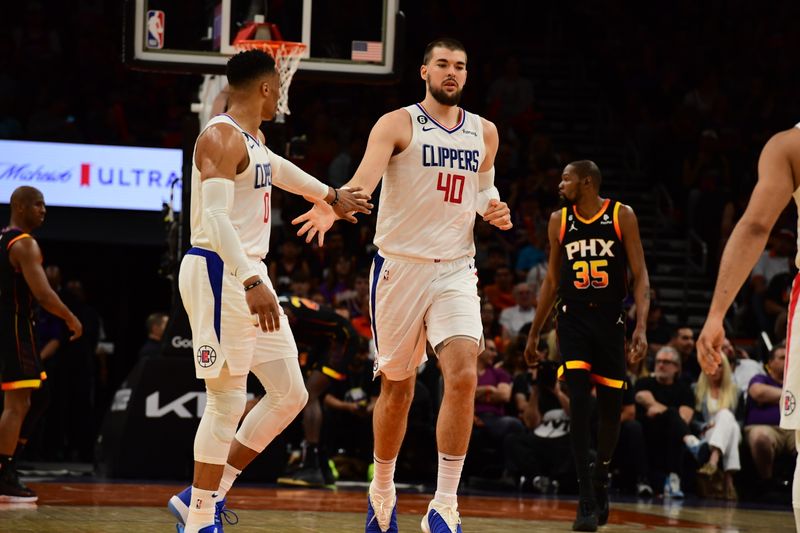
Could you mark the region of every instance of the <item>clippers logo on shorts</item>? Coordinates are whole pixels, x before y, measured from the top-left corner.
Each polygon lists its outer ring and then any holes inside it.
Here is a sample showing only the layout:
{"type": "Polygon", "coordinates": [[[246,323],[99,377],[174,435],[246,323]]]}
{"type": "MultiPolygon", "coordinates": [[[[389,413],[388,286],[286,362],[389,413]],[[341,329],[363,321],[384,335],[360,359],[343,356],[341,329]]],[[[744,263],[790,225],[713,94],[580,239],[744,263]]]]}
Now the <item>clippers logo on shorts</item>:
{"type": "Polygon", "coordinates": [[[794,396],[790,391],[785,391],[783,406],[784,410],[784,415],[787,416],[791,415],[794,411],[796,407],[796,400],[794,396]]]}
{"type": "Polygon", "coordinates": [[[373,365],[373,372],[377,372],[379,368],[379,362],[376,360],[373,365]]]}
{"type": "Polygon", "coordinates": [[[217,356],[215,350],[211,347],[207,345],[203,345],[198,349],[197,358],[198,363],[201,367],[206,368],[210,367],[216,362],[217,356]]]}
{"type": "Polygon", "coordinates": [[[387,281],[389,280],[390,274],[389,270],[387,269],[386,269],[383,274],[383,279],[387,281]]]}

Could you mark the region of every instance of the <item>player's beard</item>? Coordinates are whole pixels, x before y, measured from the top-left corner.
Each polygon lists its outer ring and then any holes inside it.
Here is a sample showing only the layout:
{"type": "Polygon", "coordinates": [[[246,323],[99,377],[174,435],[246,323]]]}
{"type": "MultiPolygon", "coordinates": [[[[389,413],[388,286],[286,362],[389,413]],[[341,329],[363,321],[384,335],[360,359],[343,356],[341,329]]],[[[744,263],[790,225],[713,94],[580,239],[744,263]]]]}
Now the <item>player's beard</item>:
{"type": "Polygon", "coordinates": [[[459,87],[455,93],[449,94],[443,88],[434,88],[428,79],[428,88],[430,93],[438,103],[443,104],[441,105],[455,106],[459,104],[463,88],[459,87]]]}
{"type": "Polygon", "coordinates": [[[570,200],[565,196],[563,194],[559,194],[559,201],[558,206],[559,208],[570,207],[572,206],[574,202],[570,200]]]}

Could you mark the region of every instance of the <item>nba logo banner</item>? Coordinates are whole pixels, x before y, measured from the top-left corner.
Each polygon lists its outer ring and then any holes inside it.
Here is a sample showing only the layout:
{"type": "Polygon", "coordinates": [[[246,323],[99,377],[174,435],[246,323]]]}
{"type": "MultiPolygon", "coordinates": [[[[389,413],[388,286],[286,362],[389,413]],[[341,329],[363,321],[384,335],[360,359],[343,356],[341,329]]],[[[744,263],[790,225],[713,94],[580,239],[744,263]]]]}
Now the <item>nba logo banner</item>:
{"type": "Polygon", "coordinates": [[[164,44],[164,33],[165,15],[164,11],[158,10],[149,10],[147,13],[147,48],[156,49],[162,49],[164,44]]]}

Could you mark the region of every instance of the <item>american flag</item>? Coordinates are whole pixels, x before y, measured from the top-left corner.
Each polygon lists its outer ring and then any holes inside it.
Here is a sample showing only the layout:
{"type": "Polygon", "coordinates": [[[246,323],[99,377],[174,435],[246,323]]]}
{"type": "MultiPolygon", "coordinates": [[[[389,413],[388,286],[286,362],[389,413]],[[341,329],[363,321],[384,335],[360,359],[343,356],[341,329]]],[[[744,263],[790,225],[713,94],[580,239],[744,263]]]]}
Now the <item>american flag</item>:
{"type": "Polygon", "coordinates": [[[365,41],[352,41],[351,56],[351,60],[356,61],[368,61],[381,62],[383,59],[383,42],[365,41]]]}

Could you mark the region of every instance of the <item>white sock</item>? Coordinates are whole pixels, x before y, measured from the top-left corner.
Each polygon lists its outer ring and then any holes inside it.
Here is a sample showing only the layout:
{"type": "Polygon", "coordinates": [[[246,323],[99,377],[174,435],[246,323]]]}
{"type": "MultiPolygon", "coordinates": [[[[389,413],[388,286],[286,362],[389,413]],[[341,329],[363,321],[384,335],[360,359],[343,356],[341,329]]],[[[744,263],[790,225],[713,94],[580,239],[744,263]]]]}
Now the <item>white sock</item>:
{"type": "Polygon", "coordinates": [[[438,459],[437,489],[434,496],[434,501],[451,506],[457,505],[457,491],[466,455],[459,456],[455,456],[438,452],[438,459]]]}
{"type": "Polygon", "coordinates": [[[191,492],[191,498],[189,504],[189,512],[184,531],[186,533],[197,533],[201,527],[214,524],[215,499],[213,497],[215,491],[200,489],[193,486],[191,492]]]}
{"type": "Polygon", "coordinates": [[[374,455],[374,475],[370,487],[370,492],[374,493],[379,496],[387,500],[393,497],[395,493],[395,488],[393,480],[397,457],[387,460],[381,459],[374,455]]]}
{"type": "Polygon", "coordinates": [[[237,469],[229,464],[226,464],[224,468],[223,474],[221,479],[216,501],[219,501],[225,498],[231,487],[241,473],[242,471],[237,469]]]}

